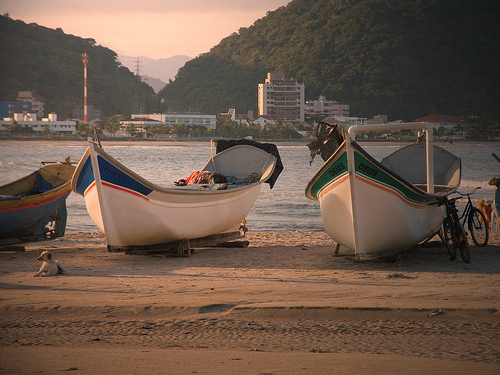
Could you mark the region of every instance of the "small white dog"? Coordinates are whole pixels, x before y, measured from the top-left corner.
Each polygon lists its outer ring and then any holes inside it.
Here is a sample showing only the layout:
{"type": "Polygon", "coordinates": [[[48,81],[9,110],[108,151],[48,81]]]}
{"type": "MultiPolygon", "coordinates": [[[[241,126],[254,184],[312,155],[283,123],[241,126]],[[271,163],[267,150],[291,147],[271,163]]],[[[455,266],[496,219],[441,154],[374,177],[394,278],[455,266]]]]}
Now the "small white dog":
{"type": "Polygon", "coordinates": [[[43,251],[40,256],[36,259],[43,262],[39,271],[32,276],[36,277],[43,276],[41,277],[49,276],[53,276],[59,274],[64,274],[65,270],[61,262],[54,259],[52,254],[48,251],[43,251]]]}

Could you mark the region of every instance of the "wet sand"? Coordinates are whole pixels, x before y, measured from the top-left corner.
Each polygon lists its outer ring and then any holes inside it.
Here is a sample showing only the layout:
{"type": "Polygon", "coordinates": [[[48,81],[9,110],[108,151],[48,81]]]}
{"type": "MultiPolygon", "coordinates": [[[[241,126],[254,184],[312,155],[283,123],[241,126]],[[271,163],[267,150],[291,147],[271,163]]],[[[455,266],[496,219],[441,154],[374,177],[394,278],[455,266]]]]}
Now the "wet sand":
{"type": "Polygon", "coordinates": [[[339,255],[334,254],[335,245],[324,232],[251,232],[247,233],[249,248],[196,248],[192,257],[166,257],[162,255],[131,255],[107,252],[103,235],[99,233],[71,233],[57,240],[27,244],[24,251],[0,252],[1,313],[0,374],[51,374],[69,371],[79,374],[281,374],[384,373],[492,374],[500,371],[500,232],[493,232],[488,247],[471,246],[472,262],[466,265],[459,259],[450,262],[445,249],[437,238],[424,246],[403,253],[396,261],[356,262],[352,251],[341,247],[339,255]],[[67,274],[52,277],[34,278],[40,264],[36,259],[43,250],[49,250],[66,266],[67,274]]]}

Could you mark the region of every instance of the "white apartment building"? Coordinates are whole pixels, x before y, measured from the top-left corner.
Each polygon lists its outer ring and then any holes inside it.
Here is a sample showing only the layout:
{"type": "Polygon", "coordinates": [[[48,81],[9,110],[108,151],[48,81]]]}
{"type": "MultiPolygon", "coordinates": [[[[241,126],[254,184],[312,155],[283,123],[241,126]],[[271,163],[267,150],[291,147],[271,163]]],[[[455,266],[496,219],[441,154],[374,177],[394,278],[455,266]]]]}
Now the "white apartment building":
{"type": "Polygon", "coordinates": [[[31,128],[36,133],[40,133],[48,131],[52,134],[67,135],[71,135],[76,134],[76,129],[77,121],[57,121],[57,113],[49,114],[47,118],[43,118],[39,121],[36,114],[26,114],[16,113],[13,118],[4,118],[0,123],[0,130],[5,130],[15,122],[23,128],[31,128]]]}
{"type": "Polygon", "coordinates": [[[296,79],[286,79],[284,73],[268,73],[264,84],[258,84],[258,102],[259,116],[268,116],[275,120],[280,119],[284,121],[300,122],[304,122],[304,113],[305,87],[303,83],[299,83],[296,79]]]}
{"type": "Polygon", "coordinates": [[[168,126],[185,123],[187,125],[200,126],[204,126],[211,129],[216,129],[216,116],[197,113],[166,113],[158,114],[131,114],[131,121],[122,121],[121,123],[125,125],[138,122],[139,125],[146,124],[149,119],[153,123],[165,124],[168,126]]]}
{"type": "Polygon", "coordinates": [[[325,115],[328,117],[336,117],[334,116],[343,117],[350,117],[350,105],[346,104],[342,104],[336,101],[331,100],[327,100],[326,96],[321,95],[318,100],[306,101],[305,106],[305,113],[320,113],[325,115]]]}

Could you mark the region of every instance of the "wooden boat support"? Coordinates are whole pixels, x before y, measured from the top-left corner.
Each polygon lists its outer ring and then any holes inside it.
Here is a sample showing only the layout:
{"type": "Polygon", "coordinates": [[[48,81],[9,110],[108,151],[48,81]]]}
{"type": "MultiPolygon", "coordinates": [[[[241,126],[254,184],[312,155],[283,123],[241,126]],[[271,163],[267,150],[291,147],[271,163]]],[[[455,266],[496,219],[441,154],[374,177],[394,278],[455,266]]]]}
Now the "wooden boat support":
{"type": "Polygon", "coordinates": [[[246,236],[240,231],[233,232],[229,232],[216,234],[200,238],[190,239],[186,239],[160,244],[140,246],[107,246],[107,250],[110,252],[123,252],[127,254],[139,255],[162,254],[167,256],[190,257],[193,253],[192,249],[203,247],[247,247],[249,243],[248,241],[240,241],[246,236]]]}

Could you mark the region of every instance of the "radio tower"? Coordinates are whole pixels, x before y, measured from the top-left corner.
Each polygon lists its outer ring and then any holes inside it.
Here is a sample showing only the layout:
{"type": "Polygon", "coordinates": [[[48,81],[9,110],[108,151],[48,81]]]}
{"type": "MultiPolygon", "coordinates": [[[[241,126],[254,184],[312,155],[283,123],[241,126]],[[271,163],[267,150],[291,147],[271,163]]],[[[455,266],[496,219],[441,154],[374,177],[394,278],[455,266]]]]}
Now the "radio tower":
{"type": "Polygon", "coordinates": [[[85,53],[81,56],[83,57],[84,71],[84,124],[88,124],[88,120],[87,103],[87,69],[88,57],[86,53],[85,53]]]}

